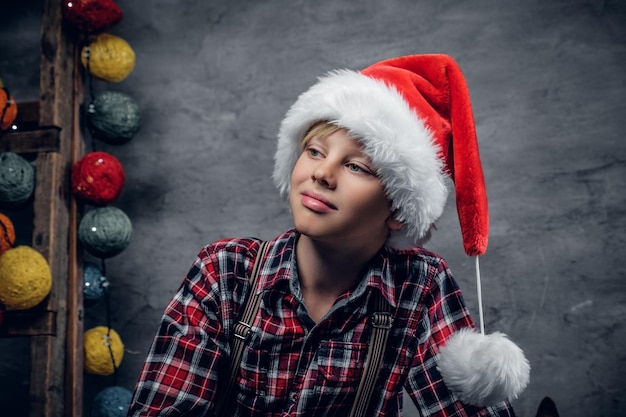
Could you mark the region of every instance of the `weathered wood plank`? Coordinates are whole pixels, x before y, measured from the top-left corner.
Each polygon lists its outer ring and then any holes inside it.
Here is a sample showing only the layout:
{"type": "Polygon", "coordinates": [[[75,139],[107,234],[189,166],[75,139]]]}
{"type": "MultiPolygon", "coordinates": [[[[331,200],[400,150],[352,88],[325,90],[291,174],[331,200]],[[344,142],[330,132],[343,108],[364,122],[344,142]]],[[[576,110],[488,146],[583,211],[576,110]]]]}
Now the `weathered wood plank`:
{"type": "Polygon", "coordinates": [[[54,336],[56,332],[56,311],[36,310],[32,310],[10,310],[4,312],[3,323],[0,329],[0,337],[18,337],[44,335],[54,336]]]}
{"type": "MultiPolygon", "coordinates": [[[[84,354],[83,337],[84,330],[83,313],[83,281],[82,256],[79,250],[78,235],[78,224],[80,213],[80,208],[75,198],[70,198],[69,259],[67,309],[68,313],[67,318],[66,376],[66,396],[65,401],[66,415],[73,417],[82,417],[83,403],[83,358],[84,354]]],[[[72,166],[84,155],[84,144],[80,124],[80,114],[84,88],[82,74],[80,70],[79,48],[75,48],[74,69],[74,93],[71,162],[72,166]]]]}
{"type": "Polygon", "coordinates": [[[63,22],[62,13],[62,3],[55,0],[44,0],[43,7],[41,46],[39,120],[39,126],[61,126],[59,152],[38,153],[36,161],[37,181],[34,197],[33,247],[47,259],[52,273],[52,288],[44,309],[56,312],[56,336],[31,336],[30,417],[45,417],[72,416],[75,410],[66,409],[64,404],[66,396],[65,362],[67,329],[67,303],[69,264],[69,208],[70,204],[69,177],[72,157],[73,97],[74,44],[63,22]]]}
{"type": "Polygon", "coordinates": [[[18,113],[16,118],[13,124],[17,126],[18,130],[31,130],[35,129],[39,127],[39,103],[40,102],[36,101],[31,102],[17,102],[18,109],[18,113]]]}
{"type": "Polygon", "coordinates": [[[58,127],[48,127],[35,130],[27,131],[22,131],[7,133],[0,137],[0,152],[30,153],[47,152],[60,152],[60,133],[61,129],[58,127]]]}

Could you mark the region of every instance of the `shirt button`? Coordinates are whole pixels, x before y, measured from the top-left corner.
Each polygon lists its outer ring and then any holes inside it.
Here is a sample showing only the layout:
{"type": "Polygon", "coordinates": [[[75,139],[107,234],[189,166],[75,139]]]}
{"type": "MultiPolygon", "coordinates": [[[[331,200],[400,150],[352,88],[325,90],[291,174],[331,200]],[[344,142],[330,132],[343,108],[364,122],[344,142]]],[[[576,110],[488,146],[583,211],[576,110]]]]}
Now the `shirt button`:
{"type": "Polygon", "coordinates": [[[295,392],[291,394],[291,401],[295,403],[295,401],[296,403],[299,397],[298,393],[295,393],[295,392]]]}

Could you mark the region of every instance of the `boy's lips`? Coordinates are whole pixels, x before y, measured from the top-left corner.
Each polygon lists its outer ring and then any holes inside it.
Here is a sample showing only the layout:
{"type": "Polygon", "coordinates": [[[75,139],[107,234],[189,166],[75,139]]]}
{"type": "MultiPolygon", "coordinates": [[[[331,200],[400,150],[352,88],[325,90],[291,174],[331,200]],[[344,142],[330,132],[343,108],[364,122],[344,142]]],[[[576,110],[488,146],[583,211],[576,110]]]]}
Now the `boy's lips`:
{"type": "Polygon", "coordinates": [[[323,196],[319,194],[311,192],[303,192],[301,195],[301,201],[304,206],[314,211],[321,212],[328,212],[336,210],[337,208],[323,196]]]}

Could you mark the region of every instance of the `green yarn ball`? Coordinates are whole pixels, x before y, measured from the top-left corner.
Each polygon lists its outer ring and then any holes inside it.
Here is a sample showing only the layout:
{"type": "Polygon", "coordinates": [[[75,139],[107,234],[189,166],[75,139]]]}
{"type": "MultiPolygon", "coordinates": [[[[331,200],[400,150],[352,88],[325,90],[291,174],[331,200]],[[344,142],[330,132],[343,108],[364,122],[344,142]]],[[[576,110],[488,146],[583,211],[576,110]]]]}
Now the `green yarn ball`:
{"type": "Polygon", "coordinates": [[[97,97],[89,108],[88,117],[89,122],[95,137],[103,142],[112,145],[120,145],[126,143],[132,139],[139,129],[141,125],[141,118],[138,105],[132,98],[125,94],[117,92],[104,92],[97,97]]]}
{"type": "Polygon", "coordinates": [[[116,255],[125,249],[130,242],[132,231],[132,225],[130,220],[126,214],[121,210],[115,207],[109,206],[91,209],[83,217],[79,225],[78,234],[79,239],[89,253],[100,258],[108,258],[116,255]]]}
{"type": "Polygon", "coordinates": [[[18,205],[28,200],[34,191],[35,185],[35,170],[31,164],[18,154],[11,152],[0,153],[0,202],[10,206],[18,205]]]}

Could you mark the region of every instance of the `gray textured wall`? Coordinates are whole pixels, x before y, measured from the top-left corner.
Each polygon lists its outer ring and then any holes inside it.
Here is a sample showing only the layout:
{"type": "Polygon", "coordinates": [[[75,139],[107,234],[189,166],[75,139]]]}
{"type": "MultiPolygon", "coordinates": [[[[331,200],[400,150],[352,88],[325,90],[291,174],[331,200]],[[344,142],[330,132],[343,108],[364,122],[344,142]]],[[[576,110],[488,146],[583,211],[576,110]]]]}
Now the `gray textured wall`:
{"type": "MultiPolygon", "coordinates": [[[[129,41],[138,56],[134,72],[120,84],[95,83],[96,92],[121,90],[135,98],[142,108],[143,128],[126,146],[98,146],[118,157],[126,168],[127,184],[116,206],[126,211],[133,223],[133,241],[123,253],[107,261],[114,327],[121,335],[128,351],[117,375],[119,384],[132,389],[163,310],[202,245],[225,236],[271,237],[291,225],[286,203],[279,199],[270,179],[277,127],[290,103],[325,71],[342,67],[358,69],[384,58],[413,53],[440,52],[454,56],[464,69],[472,96],[490,201],[491,217],[490,247],[482,262],[487,330],[505,332],[524,349],[532,365],[531,386],[514,404],[520,416],[532,416],[541,397],[552,395],[566,417],[620,416],[626,406],[625,250],[626,143],[623,134],[626,111],[626,9],[616,1],[524,1],[478,0],[473,2],[396,0],[378,1],[287,0],[231,1],[119,0],[125,19],[111,31],[129,41]]],[[[0,9],[0,75],[19,101],[38,98],[38,1],[31,0],[0,9]]],[[[477,311],[472,262],[464,254],[452,200],[429,247],[448,260],[462,287],[471,311],[477,311]]],[[[28,376],[12,358],[23,358],[19,340],[0,342],[0,408],[20,416],[28,376]]],[[[110,377],[85,377],[85,403],[87,411],[93,394],[114,382],[110,377]]],[[[103,304],[87,310],[86,327],[105,324],[103,304]]],[[[417,415],[410,404],[405,415],[417,415]]]]}

